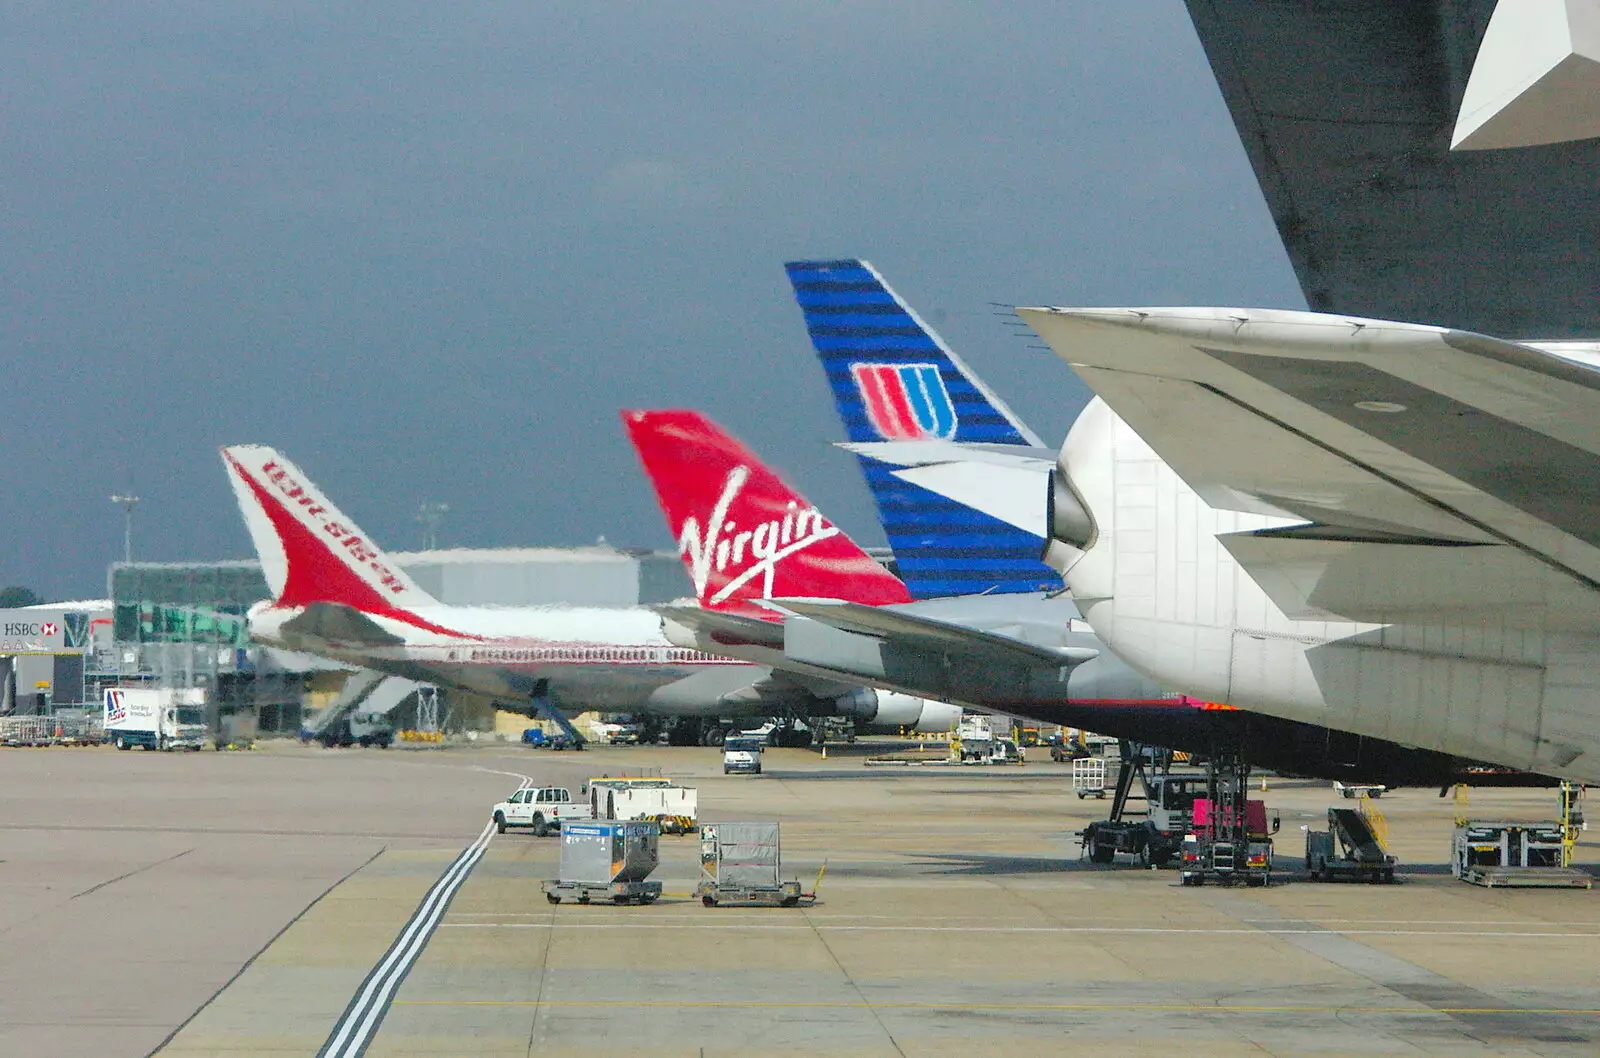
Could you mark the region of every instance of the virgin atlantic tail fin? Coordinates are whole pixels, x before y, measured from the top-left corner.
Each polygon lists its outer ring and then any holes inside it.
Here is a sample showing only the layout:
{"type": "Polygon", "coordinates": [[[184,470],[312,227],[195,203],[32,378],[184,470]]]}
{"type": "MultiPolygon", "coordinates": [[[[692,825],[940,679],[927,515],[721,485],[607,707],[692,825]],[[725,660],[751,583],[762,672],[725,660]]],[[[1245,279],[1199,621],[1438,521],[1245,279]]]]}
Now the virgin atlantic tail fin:
{"type": "Polygon", "coordinates": [[[905,586],[865,552],[748,449],[699,412],[683,410],[622,411],[622,419],[654,489],[702,606],[713,609],[751,609],[755,600],[775,598],[827,598],[873,605],[909,601],[905,586]]]}
{"type": "Polygon", "coordinates": [[[269,446],[241,445],[222,448],[222,457],[277,605],[297,607],[318,603],[336,603],[377,616],[393,616],[438,603],[386,557],[355,524],[332,504],[298,467],[269,446]]]}

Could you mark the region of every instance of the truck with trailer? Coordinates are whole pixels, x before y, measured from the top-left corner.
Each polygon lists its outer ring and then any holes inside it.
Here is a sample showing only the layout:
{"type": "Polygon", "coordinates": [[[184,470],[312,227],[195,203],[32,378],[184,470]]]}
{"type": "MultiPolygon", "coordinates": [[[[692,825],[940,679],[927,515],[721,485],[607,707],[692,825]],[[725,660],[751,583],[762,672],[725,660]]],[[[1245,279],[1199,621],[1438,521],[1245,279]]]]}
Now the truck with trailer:
{"type": "Polygon", "coordinates": [[[574,800],[568,788],[555,786],[540,788],[526,786],[517,790],[506,800],[495,805],[491,815],[500,834],[511,828],[527,828],[532,830],[535,836],[542,837],[564,828],[567,823],[593,820],[593,812],[589,803],[574,800]]]}
{"type": "Polygon", "coordinates": [[[208,739],[203,688],[108,688],[104,691],[103,706],[104,737],[121,751],[140,746],[150,750],[172,751],[177,749],[200,750],[208,739]]]}
{"type": "Polygon", "coordinates": [[[637,777],[603,777],[589,780],[589,801],[594,819],[608,821],[650,821],[658,824],[662,833],[687,833],[696,829],[698,824],[698,801],[696,789],[680,785],[667,778],[637,777]]]}

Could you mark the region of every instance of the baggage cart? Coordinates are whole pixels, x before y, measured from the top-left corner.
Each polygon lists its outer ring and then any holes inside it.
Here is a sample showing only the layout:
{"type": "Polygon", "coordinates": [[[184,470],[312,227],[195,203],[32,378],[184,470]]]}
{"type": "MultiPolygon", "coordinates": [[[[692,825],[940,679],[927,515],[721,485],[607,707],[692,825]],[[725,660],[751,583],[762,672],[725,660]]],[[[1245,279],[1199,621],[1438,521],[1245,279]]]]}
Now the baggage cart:
{"type": "Polygon", "coordinates": [[[815,892],[804,893],[798,881],[781,881],[780,826],[775,822],[704,824],[701,829],[701,878],[695,891],[705,906],[775,906],[792,907],[815,901],[815,892]]]}
{"type": "Polygon", "coordinates": [[[561,833],[560,877],[541,883],[547,899],[552,905],[568,901],[580,903],[608,900],[615,904],[652,903],[662,894],[661,882],[647,880],[659,863],[660,826],[653,822],[575,822],[563,826],[561,833]]]}
{"type": "Polygon", "coordinates": [[[1563,828],[1560,821],[1537,823],[1473,820],[1459,820],[1453,836],[1451,865],[1454,876],[1463,881],[1486,887],[1549,888],[1592,888],[1594,878],[1583,870],[1565,865],[1563,828]]]}
{"type": "Polygon", "coordinates": [[[1102,800],[1106,795],[1106,760],[1102,757],[1072,759],[1072,779],[1073,789],[1080,800],[1092,796],[1102,800]]]}

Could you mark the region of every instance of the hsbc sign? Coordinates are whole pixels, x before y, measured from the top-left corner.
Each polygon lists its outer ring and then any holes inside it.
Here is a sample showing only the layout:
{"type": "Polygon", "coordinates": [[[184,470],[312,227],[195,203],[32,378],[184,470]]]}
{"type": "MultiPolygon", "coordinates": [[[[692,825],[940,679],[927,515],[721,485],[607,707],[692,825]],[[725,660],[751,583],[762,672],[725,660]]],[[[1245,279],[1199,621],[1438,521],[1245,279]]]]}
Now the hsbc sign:
{"type": "Polygon", "coordinates": [[[89,614],[77,611],[12,610],[0,610],[0,654],[37,654],[82,653],[90,647],[89,614]]]}

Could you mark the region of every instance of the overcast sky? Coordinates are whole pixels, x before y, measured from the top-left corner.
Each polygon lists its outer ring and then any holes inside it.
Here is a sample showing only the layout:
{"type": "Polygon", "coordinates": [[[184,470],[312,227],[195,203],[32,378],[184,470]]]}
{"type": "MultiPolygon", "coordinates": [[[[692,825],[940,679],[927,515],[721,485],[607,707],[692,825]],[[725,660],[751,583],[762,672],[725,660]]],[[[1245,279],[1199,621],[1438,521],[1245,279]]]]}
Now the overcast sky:
{"type": "Polygon", "coordinates": [[[1087,394],[1063,363],[1008,331],[987,303],[1304,305],[1181,0],[942,2],[453,3],[350,5],[257,2],[51,3],[0,6],[0,332],[6,370],[0,419],[0,578],[57,598],[104,594],[106,564],[121,553],[122,519],[109,494],[136,491],[134,557],[165,560],[246,557],[252,552],[215,451],[222,443],[265,442],[286,450],[381,546],[417,547],[421,500],[450,504],[440,541],[471,546],[589,543],[665,546],[669,539],[615,418],[619,406],[697,405],[725,422],[863,542],[882,542],[852,461],[828,445],[842,436],[780,265],[793,257],[866,256],[1050,443],[1058,442],[1087,394]]]}

